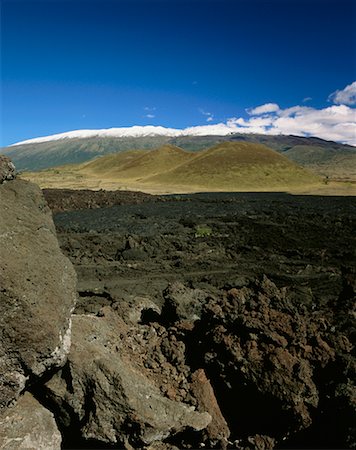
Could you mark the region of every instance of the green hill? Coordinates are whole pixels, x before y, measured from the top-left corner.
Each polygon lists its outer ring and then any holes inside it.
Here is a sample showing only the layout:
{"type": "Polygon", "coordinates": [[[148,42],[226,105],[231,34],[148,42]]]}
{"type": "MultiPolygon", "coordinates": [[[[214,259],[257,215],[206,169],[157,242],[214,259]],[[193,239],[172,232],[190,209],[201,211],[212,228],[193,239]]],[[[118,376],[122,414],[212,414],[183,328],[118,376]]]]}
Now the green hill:
{"type": "Polygon", "coordinates": [[[313,184],[319,182],[319,178],[307,170],[300,167],[283,156],[263,145],[244,142],[224,142],[204,151],[200,152],[192,159],[170,170],[150,177],[146,177],[144,181],[148,183],[157,183],[163,185],[175,185],[205,188],[203,190],[222,190],[259,189],[282,188],[313,184]]]}
{"type": "Polygon", "coordinates": [[[120,153],[116,153],[96,158],[95,159],[83,164],[79,168],[79,170],[84,173],[100,175],[101,174],[107,176],[111,174],[114,176],[122,170],[122,168],[144,155],[147,152],[144,150],[133,150],[129,151],[124,151],[120,153]]]}
{"type": "Polygon", "coordinates": [[[187,152],[177,147],[170,145],[165,145],[154,150],[148,151],[129,151],[114,155],[106,156],[98,159],[84,166],[81,170],[81,172],[104,176],[109,179],[132,180],[139,181],[148,177],[163,173],[189,161],[196,156],[196,154],[187,152]]]}

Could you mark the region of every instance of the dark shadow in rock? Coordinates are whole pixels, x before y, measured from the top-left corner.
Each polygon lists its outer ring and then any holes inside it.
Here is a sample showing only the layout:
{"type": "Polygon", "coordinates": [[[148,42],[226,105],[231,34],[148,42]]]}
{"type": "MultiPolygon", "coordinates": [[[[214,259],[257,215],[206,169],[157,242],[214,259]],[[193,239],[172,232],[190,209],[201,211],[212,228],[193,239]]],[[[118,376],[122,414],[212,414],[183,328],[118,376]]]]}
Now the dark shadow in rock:
{"type": "Polygon", "coordinates": [[[151,308],[147,308],[149,309],[143,309],[141,312],[141,319],[140,324],[144,325],[148,325],[152,323],[160,323],[161,319],[161,315],[158,312],[151,308]]]}
{"type": "Polygon", "coordinates": [[[342,361],[336,361],[315,372],[314,378],[319,390],[319,401],[318,408],[313,410],[312,415],[312,425],[281,444],[278,448],[283,449],[343,449],[356,448],[356,412],[355,407],[352,407],[352,401],[346,384],[340,383],[343,378],[343,365],[342,361]]]}
{"type": "MultiPolygon", "coordinates": [[[[257,434],[273,436],[277,438],[282,438],[294,420],[293,414],[283,409],[283,403],[271,395],[259,391],[256,384],[249,382],[242,377],[240,373],[232,367],[228,378],[235,380],[232,387],[228,381],[222,379],[221,374],[216,364],[210,365],[196,357],[200,350],[194,347],[192,343],[197,342],[196,337],[190,337],[189,341],[191,344],[187,358],[188,363],[192,369],[200,367],[204,368],[213,388],[222,413],[232,433],[230,440],[244,439],[257,434]]],[[[222,352],[219,356],[220,362],[223,358],[222,352]]],[[[228,360],[225,365],[229,365],[228,360]]]]}
{"type": "Polygon", "coordinates": [[[85,291],[78,291],[79,296],[74,312],[76,314],[91,314],[95,315],[99,312],[102,307],[107,306],[111,306],[115,301],[109,292],[105,291],[101,292],[85,291]]]}

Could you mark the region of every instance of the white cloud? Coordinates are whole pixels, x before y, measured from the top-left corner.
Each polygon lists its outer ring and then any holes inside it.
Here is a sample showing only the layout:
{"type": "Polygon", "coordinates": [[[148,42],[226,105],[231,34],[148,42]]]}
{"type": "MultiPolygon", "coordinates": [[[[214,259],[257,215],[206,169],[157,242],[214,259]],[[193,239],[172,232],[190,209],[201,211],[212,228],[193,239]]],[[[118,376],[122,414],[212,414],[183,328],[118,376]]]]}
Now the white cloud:
{"type": "Polygon", "coordinates": [[[152,107],[146,106],[144,107],[145,115],[143,117],[150,119],[152,119],[156,117],[156,114],[154,113],[157,109],[156,107],[152,107]]]}
{"type": "Polygon", "coordinates": [[[259,115],[267,113],[278,112],[280,108],[278,107],[280,106],[275,103],[269,103],[253,108],[247,110],[248,114],[253,115],[259,115]]]}
{"type": "Polygon", "coordinates": [[[214,116],[213,113],[208,112],[201,108],[200,107],[199,111],[202,115],[206,116],[206,120],[207,122],[211,122],[214,120],[214,116]]]}
{"type": "Polygon", "coordinates": [[[312,97],[306,97],[303,99],[303,103],[304,103],[308,102],[312,100],[312,97]]]}
{"type": "Polygon", "coordinates": [[[343,105],[355,105],[356,103],[356,81],[352,82],[349,86],[348,84],[343,90],[338,90],[334,92],[330,95],[328,99],[334,103],[336,104],[343,105]]]}

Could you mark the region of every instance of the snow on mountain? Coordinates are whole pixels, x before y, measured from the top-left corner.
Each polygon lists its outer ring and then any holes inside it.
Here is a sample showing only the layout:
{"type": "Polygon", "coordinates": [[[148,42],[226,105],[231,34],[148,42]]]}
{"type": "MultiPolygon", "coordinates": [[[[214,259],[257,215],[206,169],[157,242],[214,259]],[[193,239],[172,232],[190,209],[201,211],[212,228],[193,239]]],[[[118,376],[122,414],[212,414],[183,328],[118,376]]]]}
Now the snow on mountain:
{"type": "Polygon", "coordinates": [[[12,144],[14,146],[25,144],[39,143],[43,142],[66,139],[100,137],[137,137],[160,136],[176,137],[181,136],[193,136],[216,135],[226,135],[237,132],[236,127],[230,127],[227,125],[222,123],[215,125],[199,126],[182,129],[167,128],[160,126],[138,126],[102,129],[76,130],[68,132],[30,139],[12,144]]]}

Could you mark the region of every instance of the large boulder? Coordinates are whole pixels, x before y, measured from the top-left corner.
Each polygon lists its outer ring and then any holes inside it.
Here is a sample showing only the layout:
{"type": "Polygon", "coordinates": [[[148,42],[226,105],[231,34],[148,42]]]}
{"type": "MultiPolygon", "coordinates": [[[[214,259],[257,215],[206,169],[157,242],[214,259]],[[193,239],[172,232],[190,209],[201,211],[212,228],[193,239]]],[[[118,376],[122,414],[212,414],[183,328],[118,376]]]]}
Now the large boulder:
{"type": "Polygon", "coordinates": [[[0,408],[7,406],[15,400],[24,388],[28,379],[40,376],[50,369],[62,366],[69,351],[71,339],[71,315],[76,299],[76,275],[71,263],[61,252],[57,239],[51,213],[38,186],[21,180],[17,179],[0,184],[0,353],[0,408]]]}
{"type": "Polygon", "coordinates": [[[43,407],[30,393],[27,392],[19,398],[15,406],[2,411],[0,414],[0,449],[9,450],[60,450],[62,438],[55,421],[52,413],[43,407]]]}
{"type": "MultiPolygon", "coordinates": [[[[73,341],[68,360],[67,365],[46,384],[46,396],[59,412],[58,418],[68,433],[78,432],[83,439],[120,445],[128,445],[139,448],[164,439],[187,428],[191,430],[203,430],[211,421],[211,417],[206,411],[198,412],[193,405],[174,400],[175,394],[164,393],[161,388],[163,369],[157,371],[147,368],[147,357],[151,350],[146,341],[154,342],[160,339],[155,329],[148,326],[136,326],[125,323],[119,315],[110,307],[104,307],[100,315],[73,315],[72,337],[73,341]]],[[[161,365],[166,367],[165,377],[169,377],[168,365],[161,353],[156,349],[156,354],[161,357],[161,365]]]]}

